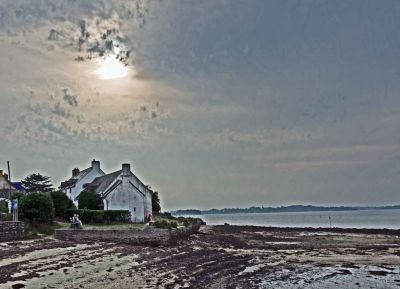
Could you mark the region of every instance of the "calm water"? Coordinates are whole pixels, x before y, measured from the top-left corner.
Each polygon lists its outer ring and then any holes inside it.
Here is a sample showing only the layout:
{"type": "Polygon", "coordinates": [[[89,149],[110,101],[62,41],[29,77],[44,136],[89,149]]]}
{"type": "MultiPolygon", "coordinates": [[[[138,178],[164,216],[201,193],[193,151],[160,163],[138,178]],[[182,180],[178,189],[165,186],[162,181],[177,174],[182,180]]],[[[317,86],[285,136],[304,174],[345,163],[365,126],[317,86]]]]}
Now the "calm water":
{"type": "Polygon", "coordinates": [[[250,225],[269,226],[292,227],[326,227],[357,228],[377,228],[400,229],[400,210],[363,210],[359,211],[342,211],[320,212],[302,212],[280,213],[236,214],[220,214],[193,216],[194,217],[200,217],[210,225],[217,225],[227,223],[234,225],[250,225]]]}

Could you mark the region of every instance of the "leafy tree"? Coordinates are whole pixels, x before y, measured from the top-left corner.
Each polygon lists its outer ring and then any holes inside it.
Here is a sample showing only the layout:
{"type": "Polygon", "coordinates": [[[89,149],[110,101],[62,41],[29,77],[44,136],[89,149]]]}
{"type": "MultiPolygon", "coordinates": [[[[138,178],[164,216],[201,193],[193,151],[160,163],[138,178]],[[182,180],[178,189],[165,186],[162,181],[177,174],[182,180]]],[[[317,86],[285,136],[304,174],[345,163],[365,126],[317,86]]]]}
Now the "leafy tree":
{"type": "Polygon", "coordinates": [[[41,175],[40,173],[34,173],[29,175],[23,180],[21,182],[24,188],[28,193],[35,192],[49,192],[53,191],[53,187],[50,180],[50,177],[41,175]]]}
{"type": "Polygon", "coordinates": [[[103,209],[103,203],[100,196],[96,192],[92,191],[82,191],[79,196],[78,199],[78,209],[85,209],[96,210],[103,209]]]}
{"type": "Polygon", "coordinates": [[[25,194],[21,192],[14,192],[11,196],[12,201],[14,199],[18,199],[18,203],[20,204],[22,200],[25,196],[25,194]]]}
{"type": "Polygon", "coordinates": [[[1,200],[0,203],[0,213],[7,213],[9,212],[8,205],[7,201],[3,200],[1,200]]]}
{"type": "Polygon", "coordinates": [[[32,192],[22,199],[20,206],[21,213],[24,218],[32,223],[52,223],[54,215],[53,202],[50,194],[41,192],[32,192]]]}
{"type": "Polygon", "coordinates": [[[59,191],[54,191],[50,193],[53,201],[54,212],[55,216],[60,217],[65,217],[65,211],[69,209],[76,209],[76,208],[74,204],[63,192],[59,191]]]}
{"type": "Polygon", "coordinates": [[[152,209],[153,213],[160,213],[161,211],[160,199],[159,198],[158,192],[153,192],[152,195],[152,209]]]}

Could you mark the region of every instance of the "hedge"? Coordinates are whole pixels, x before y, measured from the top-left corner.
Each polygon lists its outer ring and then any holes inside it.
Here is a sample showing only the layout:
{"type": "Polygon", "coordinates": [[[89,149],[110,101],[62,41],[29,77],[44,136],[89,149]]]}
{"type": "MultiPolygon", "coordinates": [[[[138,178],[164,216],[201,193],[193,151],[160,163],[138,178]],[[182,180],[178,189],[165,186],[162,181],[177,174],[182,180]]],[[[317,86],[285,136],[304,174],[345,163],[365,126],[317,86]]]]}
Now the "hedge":
{"type": "Polygon", "coordinates": [[[126,210],[110,210],[106,211],[102,210],[75,209],[74,209],[66,210],[66,215],[65,217],[69,220],[74,214],[78,214],[81,221],[85,224],[101,224],[118,223],[125,222],[127,223],[131,221],[131,216],[130,211],[126,210]]]}

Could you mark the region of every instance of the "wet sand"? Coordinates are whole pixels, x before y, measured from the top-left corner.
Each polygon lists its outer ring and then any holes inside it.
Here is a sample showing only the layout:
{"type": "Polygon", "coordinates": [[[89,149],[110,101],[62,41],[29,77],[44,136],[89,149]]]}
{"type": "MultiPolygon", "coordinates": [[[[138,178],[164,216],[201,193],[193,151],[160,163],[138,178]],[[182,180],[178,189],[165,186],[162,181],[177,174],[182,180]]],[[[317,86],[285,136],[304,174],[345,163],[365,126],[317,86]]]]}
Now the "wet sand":
{"type": "Polygon", "coordinates": [[[245,226],[203,226],[199,233],[175,245],[152,247],[107,243],[89,243],[79,244],[47,238],[38,240],[0,243],[0,288],[176,288],[379,288],[400,288],[400,231],[380,230],[343,230],[289,229],[245,226]]]}

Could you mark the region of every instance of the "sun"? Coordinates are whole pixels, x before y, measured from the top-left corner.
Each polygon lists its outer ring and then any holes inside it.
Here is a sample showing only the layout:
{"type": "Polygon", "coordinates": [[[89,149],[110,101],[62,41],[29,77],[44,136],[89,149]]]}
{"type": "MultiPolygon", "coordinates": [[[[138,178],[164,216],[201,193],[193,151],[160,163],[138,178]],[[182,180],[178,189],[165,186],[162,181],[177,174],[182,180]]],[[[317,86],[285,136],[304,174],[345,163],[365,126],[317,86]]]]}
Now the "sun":
{"type": "Polygon", "coordinates": [[[113,55],[109,55],[104,58],[97,60],[98,68],[95,72],[100,79],[105,80],[115,79],[124,77],[128,75],[129,69],[113,55]]]}

